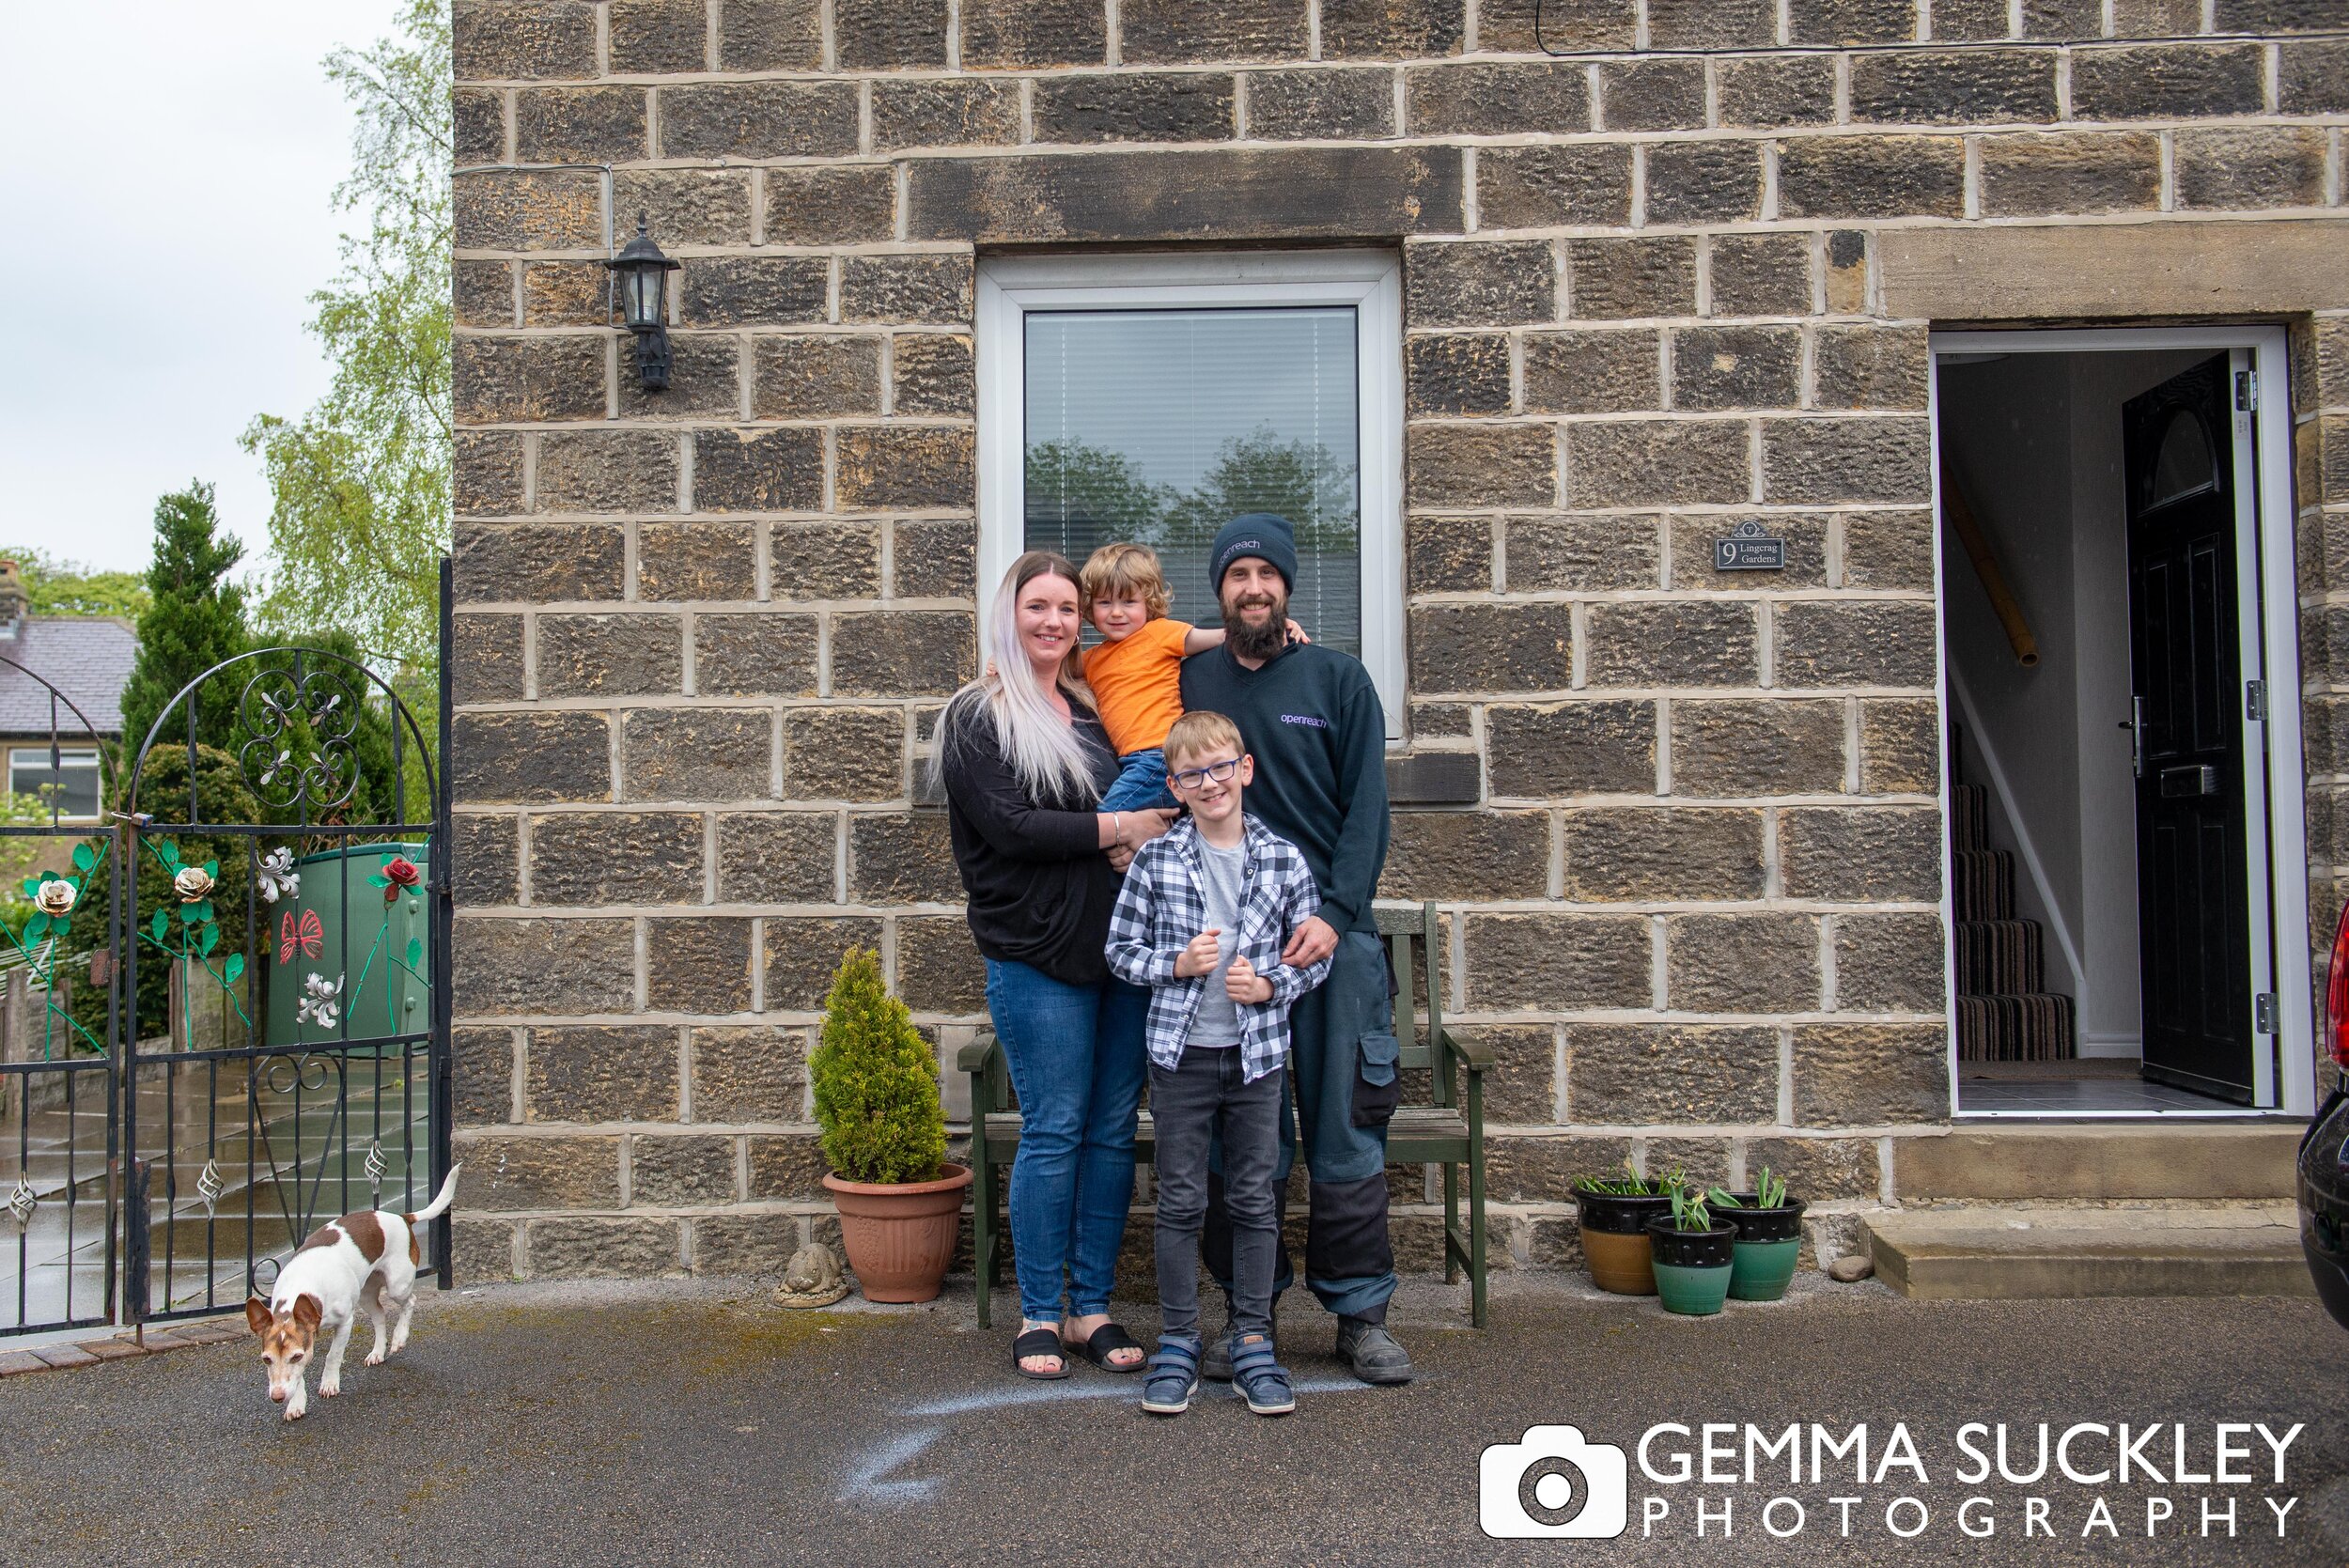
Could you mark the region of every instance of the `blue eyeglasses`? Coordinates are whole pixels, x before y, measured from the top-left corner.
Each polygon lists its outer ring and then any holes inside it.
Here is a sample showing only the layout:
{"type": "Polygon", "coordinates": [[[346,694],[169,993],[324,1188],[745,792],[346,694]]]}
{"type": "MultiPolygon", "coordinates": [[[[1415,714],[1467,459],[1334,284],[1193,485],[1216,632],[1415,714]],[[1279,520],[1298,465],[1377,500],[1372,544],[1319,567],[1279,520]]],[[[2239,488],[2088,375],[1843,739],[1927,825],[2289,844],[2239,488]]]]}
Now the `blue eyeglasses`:
{"type": "Polygon", "coordinates": [[[1235,758],[1216,762],[1202,768],[1186,769],[1170,774],[1170,781],[1186,791],[1200,789],[1210,779],[1219,783],[1228,782],[1234,777],[1239,765],[1239,759],[1235,758]]]}

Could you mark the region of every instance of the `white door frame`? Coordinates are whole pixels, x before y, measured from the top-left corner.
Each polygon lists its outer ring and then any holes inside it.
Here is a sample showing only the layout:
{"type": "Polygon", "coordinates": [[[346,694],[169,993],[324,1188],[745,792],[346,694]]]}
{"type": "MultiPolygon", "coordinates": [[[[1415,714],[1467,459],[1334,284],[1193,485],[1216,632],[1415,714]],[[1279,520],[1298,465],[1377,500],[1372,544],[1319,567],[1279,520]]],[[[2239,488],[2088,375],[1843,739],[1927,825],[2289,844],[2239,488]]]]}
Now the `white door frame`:
{"type": "Polygon", "coordinates": [[[978,264],[975,303],[979,608],[988,614],[995,587],[1022,550],[1024,536],[1024,315],[1031,310],[1344,306],[1356,310],[1361,659],[1381,696],[1390,741],[1401,737],[1405,697],[1403,560],[1404,428],[1401,261],[1390,249],[986,258],[978,264]]]}
{"type": "MultiPolygon", "coordinates": [[[[2272,1048],[2254,1050],[2255,1107],[2221,1110],[2158,1112],[2163,1117],[2238,1116],[2263,1112],[2307,1118],[2315,1109],[2315,1049],[2309,912],[2294,504],[2286,333],[2279,326],[1934,331],[1928,340],[1936,363],[1942,355],[2234,349],[2233,362],[2255,372],[2259,404],[2251,442],[2236,442],[2237,559],[2246,679],[2263,678],[2268,691],[2263,733],[2246,737],[2247,837],[2250,866],[2254,995],[2272,986],[2279,1006],[2272,1048]]],[[[1942,528],[1938,374],[1929,379],[1936,547],[1937,655],[1942,711],[1949,712],[1944,588],[1940,571],[1942,528]]],[[[1943,904],[1952,1115],[2044,1117],[2042,1112],[1958,1111],[1952,883],[1945,866],[1943,904]]],[[[1940,780],[1946,822],[1951,782],[1944,742],[1940,780]]]]}

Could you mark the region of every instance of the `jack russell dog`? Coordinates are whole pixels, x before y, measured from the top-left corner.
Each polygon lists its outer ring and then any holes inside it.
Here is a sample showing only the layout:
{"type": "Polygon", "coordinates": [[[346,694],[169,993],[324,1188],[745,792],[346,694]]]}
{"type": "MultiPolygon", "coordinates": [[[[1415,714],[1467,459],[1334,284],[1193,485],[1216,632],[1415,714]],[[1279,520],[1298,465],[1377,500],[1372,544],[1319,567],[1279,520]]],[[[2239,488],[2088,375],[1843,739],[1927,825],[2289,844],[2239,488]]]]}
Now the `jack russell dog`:
{"type": "Polygon", "coordinates": [[[353,1211],[317,1229],[285,1265],[267,1301],[256,1295],[245,1303],[248,1324],[262,1343],[271,1400],[285,1405],[284,1420],[300,1420],[306,1410],[305,1366],[322,1331],[332,1337],[321,1363],[319,1392],[323,1399],[340,1394],[342,1358],[359,1310],[363,1308],[374,1324],[376,1338],[365,1364],[376,1366],[407,1345],[420,1251],[416,1228],[447,1211],[462,1166],[455,1166],[428,1208],[407,1214],[378,1210],[353,1211]]]}

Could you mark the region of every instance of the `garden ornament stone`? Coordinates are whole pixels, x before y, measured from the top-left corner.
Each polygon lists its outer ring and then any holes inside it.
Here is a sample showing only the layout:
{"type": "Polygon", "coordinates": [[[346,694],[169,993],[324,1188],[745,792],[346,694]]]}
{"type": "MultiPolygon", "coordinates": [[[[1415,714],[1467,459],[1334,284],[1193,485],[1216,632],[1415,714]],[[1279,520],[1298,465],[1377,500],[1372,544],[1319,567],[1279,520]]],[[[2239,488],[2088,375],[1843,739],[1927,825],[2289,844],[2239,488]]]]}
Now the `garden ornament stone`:
{"type": "Polygon", "coordinates": [[[778,1305],[801,1309],[820,1308],[837,1302],[848,1294],[848,1286],[839,1260],[829,1247],[821,1243],[811,1243],[799,1249],[789,1261],[783,1282],[774,1295],[778,1305]]]}

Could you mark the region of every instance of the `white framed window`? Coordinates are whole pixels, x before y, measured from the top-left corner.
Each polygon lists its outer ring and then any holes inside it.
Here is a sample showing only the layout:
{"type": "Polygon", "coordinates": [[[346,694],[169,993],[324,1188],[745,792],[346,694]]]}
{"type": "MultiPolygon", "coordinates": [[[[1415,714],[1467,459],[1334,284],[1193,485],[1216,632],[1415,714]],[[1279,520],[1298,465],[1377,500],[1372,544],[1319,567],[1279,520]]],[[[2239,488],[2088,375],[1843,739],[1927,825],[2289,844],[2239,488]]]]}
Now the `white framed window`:
{"type": "Polygon", "coordinates": [[[995,258],[980,264],[976,303],[980,611],[1022,550],[1054,548],[1080,563],[1099,544],[1121,539],[1151,544],[1166,567],[1178,618],[1212,627],[1220,617],[1206,578],[1206,549],[1221,524],[1242,511],[1278,511],[1296,524],[1300,566],[1290,612],[1314,638],[1361,659],[1382,696],[1390,737],[1400,737],[1404,697],[1403,420],[1400,257],[1392,252],[1312,252],[995,258]]]}
{"type": "Polygon", "coordinates": [[[100,773],[98,751],[93,747],[59,746],[54,759],[50,746],[45,744],[14,746],[8,750],[8,787],[11,794],[29,797],[46,803],[54,790],[58,817],[69,820],[95,820],[100,815],[100,773]]]}

